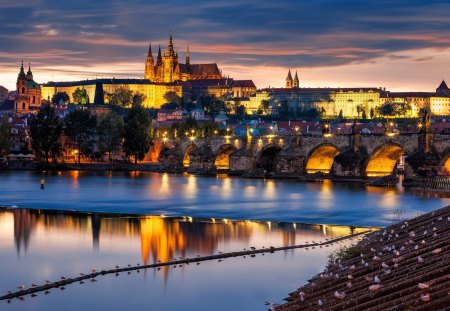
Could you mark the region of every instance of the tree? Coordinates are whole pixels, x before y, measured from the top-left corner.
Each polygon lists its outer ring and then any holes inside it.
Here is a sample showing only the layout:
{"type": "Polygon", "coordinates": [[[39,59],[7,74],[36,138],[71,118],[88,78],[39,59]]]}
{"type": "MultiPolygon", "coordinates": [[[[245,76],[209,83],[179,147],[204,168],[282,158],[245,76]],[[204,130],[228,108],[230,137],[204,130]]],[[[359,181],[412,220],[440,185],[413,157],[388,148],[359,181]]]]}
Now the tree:
{"type": "Polygon", "coordinates": [[[94,150],[94,146],[96,131],[97,120],[96,116],[90,114],[89,110],[74,110],[66,116],[65,121],[65,134],[68,136],[70,144],[78,151],[78,157],[77,162],[80,163],[81,155],[87,156],[92,155],[94,150]]]}
{"type": "Polygon", "coordinates": [[[370,117],[372,120],[375,116],[375,112],[374,108],[371,108],[370,111],[370,117]]]}
{"type": "Polygon", "coordinates": [[[360,115],[364,110],[362,105],[357,105],[356,108],[358,117],[358,119],[360,115]]]}
{"type": "Polygon", "coordinates": [[[367,115],[365,110],[363,110],[362,113],[362,119],[367,119],[367,115]]]}
{"type": "Polygon", "coordinates": [[[339,119],[343,119],[343,112],[342,108],[339,112],[339,117],[338,115],[339,119]]]}
{"type": "Polygon", "coordinates": [[[235,111],[235,114],[238,119],[243,119],[246,113],[246,109],[244,105],[241,105],[237,107],[235,111]]]}
{"type": "Polygon", "coordinates": [[[110,93],[107,95],[109,99],[109,104],[114,105],[122,107],[126,107],[130,106],[133,102],[133,95],[132,91],[127,88],[120,86],[120,87],[116,89],[114,93],[110,93]]]}
{"type": "Polygon", "coordinates": [[[51,101],[54,104],[59,104],[62,100],[62,102],[67,103],[71,100],[70,99],[69,95],[65,92],[57,92],[52,96],[51,101]]]}
{"type": "Polygon", "coordinates": [[[196,121],[193,117],[189,116],[190,117],[186,118],[183,122],[178,125],[177,130],[177,131],[180,137],[186,134],[186,132],[191,133],[192,130],[197,131],[198,129],[198,125],[196,121]]]}
{"type": "Polygon", "coordinates": [[[112,160],[112,155],[120,150],[121,144],[121,137],[122,139],[124,125],[122,117],[115,113],[116,112],[110,112],[106,113],[99,116],[98,129],[98,149],[102,155],[107,153],[109,162],[113,161],[112,160]]]}
{"type": "Polygon", "coordinates": [[[72,94],[73,99],[75,103],[81,104],[85,104],[89,103],[89,98],[86,89],[82,88],[81,89],[77,87],[77,88],[72,94]]]}
{"type": "Polygon", "coordinates": [[[268,114],[268,111],[270,107],[270,103],[269,100],[262,100],[259,107],[258,106],[258,110],[261,109],[263,113],[268,114]]]}
{"type": "Polygon", "coordinates": [[[3,116],[3,117],[0,122],[0,155],[9,153],[11,145],[11,129],[12,127],[7,116],[3,116]]]}
{"type": "Polygon", "coordinates": [[[166,103],[173,104],[178,105],[176,106],[181,106],[181,98],[176,92],[172,91],[169,91],[165,93],[164,96],[163,96],[166,102],[166,103]]]}
{"type": "Polygon", "coordinates": [[[50,157],[54,159],[61,154],[62,148],[60,141],[62,130],[62,122],[56,114],[54,108],[49,105],[44,105],[34,117],[30,121],[30,134],[32,141],[32,147],[38,160],[47,163],[50,157]]]}
{"type": "Polygon", "coordinates": [[[226,106],[224,101],[218,98],[213,95],[201,98],[203,108],[208,115],[214,116],[218,115],[221,111],[225,112],[225,113],[229,111],[229,110],[226,106]]]}
{"type": "Polygon", "coordinates": [[[385,116],[393,116],[395,115],[395,111],[394,106],[391,102],[387,102],[385,103],[379,107],[376,108],[379,108],[379,114],[385,116]]]}
{"type": "Polygon", "coordinates": [[[278,114],[281,119],[286,119],[289,117],[290,113],[290,111],[288,103],[286,100],[283,100],[279,103],[278,108],[278,114]]]}
{"type": "Polygon", "coordinates": [[[406,117],[411,113],[411,106],[409,103],[405,102],[400,102],[402,103],[396,103],[394,107],[395,113],[396,115],[406,117]]]}
{"type": "Polygon", "coordinates": [[[133,105],[125,119],[125,125],[124,138],[123,149],[127,156],[134,156],[134,163],[136,164],[138,160],[143,160],[145,156],[149,149],[151,141],[150,129],[151,125],[151,121],[147,114],[141,105],[133,105]]]}
{"type": "Polygon", "coordinates": [[[142,106],[146,98],[146,96],[144,94],[137,92],[133,94],[132,99],[132,105],[137,105],[142,106]]]}

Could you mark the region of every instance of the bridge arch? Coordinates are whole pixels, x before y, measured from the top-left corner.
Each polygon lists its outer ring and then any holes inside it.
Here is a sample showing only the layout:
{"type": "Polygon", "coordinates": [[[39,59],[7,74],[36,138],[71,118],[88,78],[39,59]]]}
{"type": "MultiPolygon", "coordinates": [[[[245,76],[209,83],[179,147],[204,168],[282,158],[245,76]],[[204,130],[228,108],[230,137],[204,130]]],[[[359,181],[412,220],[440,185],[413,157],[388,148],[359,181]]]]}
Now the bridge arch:
{"type": "Polygon", "coordinates": [[[444,157],[440,163],[439,168],[439,173],[443,175],[450,175],[450,150],[447,150],[444,157]]]}
{"type": "Polygon", "coordinates": [[[223,170],[228,170],[230,166],[229,164],[230,158],[230,154],[235,151],[237,150],[235,146],[230,144],[225,144],[220,147],[217,152],[215,156],[214,166],[218,169],[223,170]]]}
{"type": "Polygon", "coordinates": [[[256,157],[256,168],[261,168],[267,171],[274,171],[276,166],[276,155],[282,148],[276,144],[272,143],[263,147],[256,157]]]}
{"type": "Polygon", "coordinates": [[[332,144],[328,143],[324,143],[317,146],[311,150],[307,158],[306,165],[306,172],[310,174],[311,173],[321,172],[329,174],[332,170],[332,167],[334,163],[334,157],[338,155],[342,151],[338,147],[332,144]]]}
{"type": "Polygon", "coordinates": [[[190,165],[190,156],[193,151],[198,150],[198,148],[193,142],[186,147],[185,153],[184,151],[183,162],[183,167],[189,167],[190,165]]]}
{"type": "Polygon", "coordinates": [[[160,148],[162,149],[157,150],[157,154],[156,158],[158,162],[161,162],[164,156],[165,152],[166,152],[172,148],[166,147],[168,146],[164,146],[162,147],[160,148]]]}
{"type": "Polygon", "coordinates": [[[396,166],[402,155],[406,155],[406,149],[402,145],[392,142],[382,145],[374,149],[374,150],[369,156],[366,162],[365,169],[365,176],[372,177],[376,177],[389,175],[393,173],[396,166]]]}

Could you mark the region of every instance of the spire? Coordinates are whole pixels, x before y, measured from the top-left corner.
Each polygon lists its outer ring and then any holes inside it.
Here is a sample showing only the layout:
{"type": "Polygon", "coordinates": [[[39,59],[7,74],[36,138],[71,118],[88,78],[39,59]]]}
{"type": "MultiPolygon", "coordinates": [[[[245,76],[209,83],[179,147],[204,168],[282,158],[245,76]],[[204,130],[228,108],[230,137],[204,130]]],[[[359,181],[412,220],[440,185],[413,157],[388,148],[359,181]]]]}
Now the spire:
{"type": "Polygon", "coordinates": [[[32,74],[31,69],[31,65],[29,62],[29,68],[27,73],[28,75],[32,74]]]}
{"type": "Polygon", "coordinates": [[[292,77],[290,69],[289,70],[288,75],[286,79],[286,81],[289,81],[287,80],[292,81],[292,77]]]}
{"type": "Polygon", "coordinates": [[[436,90],[436,92],[438,95],[445,96],[450,96],[450,90],[447,85],[444,79],[443,79],[441,83],[436,90]]]}
{"type": "Polygon", "coordinates": [[[152,56],[152,52],[151,43],[149,45],[148,56],[152,56]]]}
{"type": "Polygon", "coordinates": [[[189,66],[190,64],[190,56],[189,45],[187,45],[186,60],[186,65],[189,66]]]}
{"type": "Polygon", "coordinates": [[[158,54],[157,59],[156,66],[162,66],[162,60],[161,51],[161,47],[159,46],[158,54]]]}
{"type": "Polygon", "coordinates": [[[285,87],[288,88],[292,88],[293,86],[293,82],[291,72],[289,68],[288,76],[286,78],[286,82],[285,87]]]}
{"type": "Polygon", "coordinates": [[[20,71],[18,77],[19,75],[19,79],[21,77],[25,77],[25,74],[23,65],[23,61],[22,59],[20,71]]]}
{"type": "Polygon", "coordinates": [[[168,48],[168,54],[170,55],[174,55],[173,45],[172,38],[172,33],[170,33],[168,48]]]}
{"type": "Polygon", "coordinates": [[[297,71],[296,71],[293,83],[293,87],[296,88],[300,87],[299,86],[299,80],[297,71]]]}

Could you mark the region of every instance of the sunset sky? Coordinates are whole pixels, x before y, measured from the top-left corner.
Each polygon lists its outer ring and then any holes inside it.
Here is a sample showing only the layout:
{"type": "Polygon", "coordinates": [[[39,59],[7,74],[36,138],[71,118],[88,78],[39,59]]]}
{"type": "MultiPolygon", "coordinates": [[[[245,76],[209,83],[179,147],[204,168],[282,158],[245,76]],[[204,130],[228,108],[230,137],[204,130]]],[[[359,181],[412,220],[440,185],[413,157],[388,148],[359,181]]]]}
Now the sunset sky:
{"type": "Polygon", "coordinates": [[[450,81],[450,2],[435,0],[389,0],[364,1],[360,0],[268,1],[262,0],[192,1],[180,0],[153,1],[135,0],[122,1],[112,0],[36,0],[18,1],[0,0],[0,85],[14,90],[21,59],[31,63],[35,79],[39,83],[76,80],[99,77],[119,77],[142,78],[148,45],[152,42],[155,59],[158,45],[166,50],[169,31],[173,33],[175,47],[184,63],[186,44],[190,45],[192,63],[217,62],[223,73],[237,79],[253,79],[258,88],[270,86],[283,86],[289,68],[298,71],[301,87],[328,86],[332,87],[382,86],[392,90],[433,91],[445,77],[450,81]]]}

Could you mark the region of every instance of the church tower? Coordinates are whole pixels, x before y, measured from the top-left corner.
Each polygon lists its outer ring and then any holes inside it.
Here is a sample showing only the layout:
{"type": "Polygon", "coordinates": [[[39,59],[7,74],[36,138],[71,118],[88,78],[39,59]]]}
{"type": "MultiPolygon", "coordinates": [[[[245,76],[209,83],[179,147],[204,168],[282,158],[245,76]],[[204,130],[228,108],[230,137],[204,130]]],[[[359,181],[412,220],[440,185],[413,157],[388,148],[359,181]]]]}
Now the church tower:
{"type": "Polygon", "coordinates": [[[150,80],[150,81],[154,81],[155,79],[155,72],[154,61],[152,53],[151,45],[150,43],[146,61],[145,72],[144,78],[150,80]]]}
{"type": "Polygon", "coordinates": [[[296,70],[295,76],[293,82],[293,88],[299,88],[299,80],[298,75],[296,70]]]}
{"type": "Polygon", "coordinates": [[[163,64],[163,82],[172,82],[175,80],[173,74],[176,62],[176,56],[173,48],[172,35],[173,34],[170,34],[168,46],[168,50],[165,52],[162,60],[163,64]]]}
{"type": "Polygon", "coordinates": [[[292,76],[290,70],[290,68],[288,74],[288,75],[286,79],[286,83],[285,87],[288,88],[292,88],[293,86],[293,81],[292,76]]]}
{"type": "Polygon", "coordinates": [[[16,113],[20,114],[38,110],[41,105],[41,90],[39,85],[33,80],[33,76],[30,64],[27,74],[25,74],[23,65],[23,61],[22,61],[19,74],[18,75],[16,85],[15,108],[16,113]]]}

